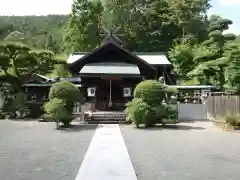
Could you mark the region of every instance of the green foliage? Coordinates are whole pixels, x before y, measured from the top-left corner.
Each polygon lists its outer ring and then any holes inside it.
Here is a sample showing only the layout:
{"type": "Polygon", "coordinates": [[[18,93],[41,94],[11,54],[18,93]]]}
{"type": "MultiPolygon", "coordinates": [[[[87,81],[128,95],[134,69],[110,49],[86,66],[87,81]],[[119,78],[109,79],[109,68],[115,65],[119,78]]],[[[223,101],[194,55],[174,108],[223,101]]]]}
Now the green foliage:
{"type": "Polygon", "coordinates": [[[49,93],[49,98],[50,100],[56,98],[67,100],[69,102],[81,101],[82,99],[81,94],[78,88],[73,84],[69,82],[62,81],[54,84],[52,86],[49,93]]]}
{"type": "Polygon", "coordinates": [[[68,16],[64,15],[49,15],[47,16],[0,16],[0,40],[4,40],[4,39],[16,42],[20,42],[26,44],[31,47],[38,49],[47,49],[52,51],[58,53],[62,52],[62,43],[63,41],[62,36],[62,32],[67,21],[68,16]]]}
{"type": "Polygon", "coordinates": [[[167,87],[164,88],[164,92],[170,94],[170,95],[175,94],[179,93],[178,92],[178,89],[176,88],[167,86],[167,87]]]}
{"type": "Polygon", "coordinates": [[[161,104],[162,101],[164,97],[165,96],[164,91],[165,86],[157,81],[155,80],[146,80],[139,83],[134,90],[134,98],[139,98],[144,99],[142,100],[152,106],[158,105],[161,104]]]}
{"type": "Polygon", "coordinates": [[[132,116],[135,123],[138,128],[140,124],[144,124],[146,128],[147,127],[154,125],[156,122],[155,123],[155,118],[156,118],[154,113],[155,113],[151,106],[146,103],[141,99],[137,99],[139,100],[135,100],[134,105],[132,107],[132,116]]]}
{"type": "Polygon", "coordinates": [[[66,101],[64,99],[54,98],[52,99],[44,105],[44,110],[45,108],[46,113],[51,114],[55,114],[58,110],[60,108],[64,108],[66,105],[66,101]]]}
{"type": "Polygon", "coordinates": [[[207,36],[207,22],[205,16],[205,14],[209,7],[208,0],[192,0],[181,2],[177,0],[169,1],[170,0],[134,1],[120,0],[122,1],[108,0],[103,1],[97,0],[92,1],[84,0],[76,0],[73,5],[72,12],[69,18],[67,27],[65,33],[64,31],[67,51],[87,51],[92,49],[99,45],[101,39],[99,36],[100,28],[103,26],[110,30],[114,30],[116,27],[120,27],[118,33],[125,35],[120,37],[124,45],[132,51],[144,52],[148,51],[152,52],[157,51],[165,52],[171,47],[174,40],[183,37],[190,37],[197,41],[201,41],[207,36]]]}
{"type": "Polygon", "coordinates": [[[163,123],[164,119],[175,118],[177,117],[172,115],[174,111],[171,111],[167,104],[162,102],[164,100],[168,102],[169,101],[167,97],[170,95],[177,93],[177,89],[173,88],[170,88],[155,80],[145,80],[147,81],[140,82],[136,87],[134,91],[134,99],[126,104],[127,109],[126,107],[127,116],[128,120],[133,120],[136,125],[138,128],[140,124],[145,124],[145,127],[149,127],[153,126],[157,123],[163,123]]]}
{"type": "Polygon", "coordinates": [[[155,119],[157,123],[162,123],[164,118],[167,118],[168,115],[167,106],[166,104],[160,104],[160,105],[153,107],[153,108],[155,115],[155,119]]]}
{"type": "Polygon", "coordinates": [[[72,6],[72,11],[69,17],[68,23],[67,27],[65,31],[65,35],[64,39],[66,42],[65,47],[67,52],[73,52],[80,51],[85,52],[90,51],[97,47],[100,43],[100,39],[99,35],[100,31],[99,26],[101,20],[103,8],[100,0],[88,1],[90,0],[75,0],[72,6]]]}
{"type": "Polygon", "coordinates": [[[227,48],[226,47],[225,52],[227,55],[228,53],[230,58],[230,62],[229,64],[225,69],[225,73],[226,83],[227,81],[226,86],[228,87],[227,89],[234,92],[238,94],[240,94],[240,45],[236,44],[229,44],[227,48]]]}
{"type": "Polygon", "coordinates": [[[178,112],[177,108],[177,104],[176,103],[174,104],[168,104],[167,107],[167,119],[172,119],[177,120],[178,112]]]}
{"type": "Polygon", "coordinates": [[[231,126],[234,127],[239,127],[240,125],[240,115],[231,115],[233,116],[228,116],[225,118],[225,122],[231,126]]]}
{"type": "Polygon", "coordinates": [[[31,47],[38,49],[45,49],[53,51],[55,53],[61,53],[64,49],[68,52],[79,51],[88,51],[93,49],[99,45],[102,38],[99,36],[100,28],[104,26],[108,28],[121,26],[118,34],[125,34],[121,38],[125,45],[132,51],[144,52],[149,51],[165,52],[172,47],[172,42],[180,38],[193,39],[197,42],[200,42],[207,37],[207,21],[205,17],[207,11],[209,7],[209,0],[190,0],[186,1],[172,0],[154,0],[150,1],[106,0],[102,1],[98,0],[88,1],[90,0],[75,0],[72,7],[72,12],[70,16],[62,15],[34,16],[0,16],[0,40],[6,39],[24,43],[31,47]]]}
{"type": "Polygon", "coordinates": [[[25,45],[23,44],[11,42],[2,42],[0,45],[0,50],[2,63],[0,64],[2,69],[4,70],[4,72],[8,74],[9,71],[12,71],[12,75],[14,75],[21,79],[23,82],[24,80],[24,76],[30,76],[33,74],[37,73],[41,74],[45,74],[51,71],[56,63],[55,57],[53,53],[49,51],[31,51],[31,49],[25,45]]]}
{"type": "Polygon", "coordinates": [[[4,40],[9,41],[23,42],[24,40],[24,34],[18,31],[14,31],[10,33],[4,40]]]}
{"type": "MultiPolygon", "coordinates": [[[[237,71],[237,66],[233,68],[237,60],[237,48],[231,48],[233,40],[235,40],[235,34],[224,34],[224,31],[227,30],[233,21],[214,15],[209,18],[208,37],[201,43],[190,43],[182,42],[174,46],[169,53],[170,57],[173,62],[175,70],[181,79],[180,83],[183,84],[187,84],[191,83],[198,84],[211,84],[219,86],[222,91],[225,85],[226,88],[226,84],[230,85],[237,84],[233,82],[235,74],[237,77],[236,73],[230,74],[237,71]]],[[[235,85],[236,89],[238,85],[235,85]]]]}
{"type": "Polygon", "coordinates": [[[66,77],[72,77],[72,75],[68,68],[67,64],[56,64],[54,69],[53,70],[48,76],[49,77],[63,77],[61,78],[66,77]]]}
{"type": "Polygon", "coordinates": [[[176,44],[169,52],[169,56],[172,61],[174,67],[174,71],[178,76],[178,77],[182,79],[186,79],[187,77],[187,73],[194,67],[195,63],[193,59],[194,59],[194,53],[192,49],[195,48],[188,43],[184,43],[182,44],[176,44]]]}
{"type": "Polygon", "coordinates": [[[70,124],[72,120],[72,112],[70,111],[66,108],[67,104],[67,101],[63,99],[55,98],[54,98],[47,102],[44,107],[45,111],[49,114],[53,114],[56,121],[61,122],[66,126],[70,124]]]}
{"type": "Polygon", "coordinates": [[[127,120],[129,121],[133,121],[133,114],[138,103],[142,102],[142,99],[135,98],[133,99],[131,100],[133,101],[129,101],[126,105],[126,109],[125,111],[127,114],[127,120]]]}
{"type": "Polygon", "coordinates": [[[238,44],[240,44],[240,36],[239,34],[236,38],[235,42],[238,44]]]}
{"type": "Polygon", "coordinates": [[[59,82],[54,84],[53,84],[50,90],[49,95],[49,102],[46,103],[44,107],[45,111],[49,114],[53,114],[55,118],[55,120],[61,122],[66,126],[70,124],[72,120],[72,113],[74,105],[74,103],[78,101],[82,102],[82,97],[79,89],[73,84],[69,82],[59,82]]]}

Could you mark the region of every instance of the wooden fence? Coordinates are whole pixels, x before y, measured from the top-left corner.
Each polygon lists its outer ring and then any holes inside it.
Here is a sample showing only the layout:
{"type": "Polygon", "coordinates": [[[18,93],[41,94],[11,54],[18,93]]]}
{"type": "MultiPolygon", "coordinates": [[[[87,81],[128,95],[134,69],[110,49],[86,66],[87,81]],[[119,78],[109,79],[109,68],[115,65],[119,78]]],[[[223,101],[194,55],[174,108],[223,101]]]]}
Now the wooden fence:
{"type": "Polygon", "coordinates": [[[226,95],[222,96],[210,96],[205,102],[205,103],[207,110],[207,115],[209,119],[216,119],[214,120],[221,118],[231,115],[240,114],[240,96],[231,96],[226,95]]]}

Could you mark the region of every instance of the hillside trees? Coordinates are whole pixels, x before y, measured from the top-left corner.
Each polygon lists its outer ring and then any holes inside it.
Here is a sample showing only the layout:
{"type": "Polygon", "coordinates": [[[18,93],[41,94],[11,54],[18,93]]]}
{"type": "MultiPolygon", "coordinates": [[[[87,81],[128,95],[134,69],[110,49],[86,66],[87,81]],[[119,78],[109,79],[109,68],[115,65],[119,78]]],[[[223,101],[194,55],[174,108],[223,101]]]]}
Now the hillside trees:
{"type": "Polygon", "coordinates": [[[207,47],[206,50],[210,49],[211,53],[207,53],[203,51],[200,51],[197,58],[195,56],[195,60],[199,63],[198,64],[192,71],[187,74],[190,76],[204,76],[206,80],[207,79],[211,78],[211,76],[215,79],[216,83],[216,85],[219,85],[221,90],[223,90],[225,82],[225,69],[228,65],[231,60],[231,52],[230,54],[225,52],[225,50],[229,44],[228,43],[234,40],[235,40],[235,35],[231,34],[223,34],[224,31],[228,29],[230,24],[232,24],[232,21],[230,20],[215,16],[210,17],[209,34],[209,39],[205,41],[202,45],[207,47]]]}
{"type": "Polygon", "coordinates": [[[200,84],[207,84],[218,85],[223,92],[226,85],[235,87],[235,91],[237,88],[237,79],[238,75],[237,70],[239,66],[239,48],[240,46],[234,43],[235,38],[235,34],[227,34],[223,31],[227,30],[233,21],[214,15],[209,18],[208,37],[206,40],[201,43],[195,43],[183,41],[177,44],[170,50],[169,55],[173,62],[176,72],[182,79],[184,81],[196,79],[195,83],[200,84]]]}
{"type": "Polygon", "coordinates": [[[115,25],[120,25],[122,26],[121,30],[124,34],[127,41],[125,41],[125,46],[132,50],[141,52],[148,51],[158,52],[160,51],[165,52],[171,47],[174,40],[180,38],[188,36],[194,37],[199,41],[203,40],[206,35],[206,21],[205,14],[209,6],[208,0],[191,0],[187,1],[183,0],[182,1],[174,0],[168,0],[138,1],[126,1],[112,0],[108,0],[105,4],[108,8],[104,9],[108,11],[111,9],[113,13],[112,17],[114,17],[112,21],[115,25]],[[202,28],[194,28],[198,26],[202,28]]]}
{"type": "Polygon", "coordinates": [[[2,42],[0,45],[0,60],[1,76],[0,81],[2,82],[6,82],[6,81],[16,88],[17,91],[21,91],[21,85],[25,83],[33,74],[46,74],[52,71],[56,63],[55,57],[53,53],[49,51],[32,51],[28,46],[21,44],[13,42],[2,42]]]}
{"type": "Polygon", "coordinates": [[[65,32],[66,36],[65,34],[64,40],[66,41],[65,47],[68,52],[73,52],[80,51],[85,52],[90,51],[100,44],[100,39],[99,34],[100,30],[99,27],[102,15],[103,9],[103,7],[101,1],[99,0],[90,1],[86,0],[75,0],[72,6],[72,11],[69,17],[67,28],[65,32]]]}
{"type": "MultiPolygon", "coordinates": [[[[33,47],[37,49],[44,49],[48,38],[51,34],[52,38],[52,42],[51,49],[54,53],[58,53],[62,52],[62,43],[63,41],[62,36],[62,32],[67,21],[67,16],[65,15],[50,15],[46,16],[0,16],[0,40],[3,40],[10,35],[12,35],[9,37],[20,37],[21,41],[17,41],[25,44],[29,46],[29,47],[33,47]]],[[[17,39],[20,40],[18,39],[20,38],[15,38],[15,42],[17,39]]],[[[8,37],[7,40],[11,40],[8,37]]]]}

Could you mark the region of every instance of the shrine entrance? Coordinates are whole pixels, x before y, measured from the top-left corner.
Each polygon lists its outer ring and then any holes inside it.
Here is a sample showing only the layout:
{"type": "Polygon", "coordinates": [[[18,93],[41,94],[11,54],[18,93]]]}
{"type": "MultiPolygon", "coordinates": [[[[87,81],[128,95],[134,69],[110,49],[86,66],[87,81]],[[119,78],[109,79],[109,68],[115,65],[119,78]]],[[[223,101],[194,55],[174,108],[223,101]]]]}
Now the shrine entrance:
{"type": "Polygon", "coordinates": [[[97,102],[96,101],[97,108],[98,110],[105,111],[109,110],[114,111],[116,111],[123,110],[125,106],[125,100],[123,94],[123,90],[124,86],[123,82],[121,78],[113,77],[109,78],[102,78],[101,81],[98,85],[96,94],[96,98],[97,102]]]}

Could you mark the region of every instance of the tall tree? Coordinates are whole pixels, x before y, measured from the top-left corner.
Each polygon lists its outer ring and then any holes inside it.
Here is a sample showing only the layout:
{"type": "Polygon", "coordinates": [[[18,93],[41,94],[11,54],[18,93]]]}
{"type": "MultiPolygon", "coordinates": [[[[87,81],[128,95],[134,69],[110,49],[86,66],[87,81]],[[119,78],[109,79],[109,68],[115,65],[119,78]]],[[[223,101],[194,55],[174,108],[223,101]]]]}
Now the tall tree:
{"type": "Polygon", "coordinates": [[[191,71],[195,64],[194,61],[194,53],[193,49],[196,47],[192,46],[189,42],[185,42],[177,44],[169,51],[169,56],[172,61],[174,67],[174,71],[178,78],[180,84],[188,79],[187,74],[190,70],[191,71]]]}
{"type": "Polygon", "coordinates": [[[227,30],[232,23],[232,21],[227,19],[222,18],[218,16],[212,16],[209,21],[210,21],[209,28],[209,39],[202,43],[202,46],[205,46],[205,51],[199,51],[199,52],[195,58],[198,62],[198,64],[192,71],[187,74],[190,76],[204,76],[206,80],[210,80],[212,76],[216,81],[216,85],[219,85],[221,90],[224,90],[224,85],[226,82],[224,74],[225,74],[225,69],[228,65],[232,59],[231,58],[231,54],[225,52],[225,50],[231,41],[235,40],[235,35],[233,34],[224,34],[224,31],[227,30]],[[205,53],[210,50],[210,53],[205,53]]]}
{"type": "Polygon", "coordinates": [[[100,0],[91,0],[93,1],[85,0],[74,0],[72,7],[72,11],[70,15],[69,16],[68,26],[65,33],[66,49],[71,52],[76,51],[90,51],[92,50],[100,44],[100,38],[99,34],[100,30],[100,25],[103,8],[102,4],[100,0]]]}
{"type": "Polygon", "coordinates": [[[166,51],[172,46],[172,42],[177,38],[185,36],[189,34],[198,38],[201,39],[205,32],[206,28],[201,29],[195,27],[204,27],[206,21],[205,14],[209,6],[208,0],[180,0],[163,0],[141,1],[137,0],[131,1],[107,0],[107,3],[104,4],[108,6],[107,11],[111,9],[114,15],[112,15],[113,19],[112,19],[115,24],[121,24],[123,32],[125,35],[127,40],[127,44],[130,49],[136,51],[166,51]]]}
{"type": "Polygon", "coordinates": [[[52,71],[52,70],[57,62],[56,63],[55,57],[53,53],[48,51],[33,51],[28,47],[22,44],[20,44],[9,42],[3,42],[0,46],[0,67],[2,71],[2,74],[0,80],[1,82],[5,82],[6,80],[14,86],[18,86],[18,90],[20,90],[20,86],[25,83],[28,78],[31,78],[32,75],[37,73],[38,74],[46,74],[52,71]]]}

